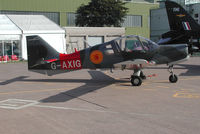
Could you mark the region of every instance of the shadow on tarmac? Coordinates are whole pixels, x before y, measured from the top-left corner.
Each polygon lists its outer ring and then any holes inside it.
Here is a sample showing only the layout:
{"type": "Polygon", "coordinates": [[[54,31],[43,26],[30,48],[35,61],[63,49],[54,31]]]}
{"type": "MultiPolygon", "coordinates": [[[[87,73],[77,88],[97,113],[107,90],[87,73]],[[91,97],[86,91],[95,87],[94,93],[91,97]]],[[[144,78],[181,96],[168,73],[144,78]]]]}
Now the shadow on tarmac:
{"type": "MultiPolygon", "coordinates": [[[[124,80],[116,80],[113,78],[99,71],[89,71],[87,72],[91,75],[92,79],[25,79],[29,77],[27,76],[23,76],[17,77],[9,80],[3,81],[5,82],[0,82],[0,85],[5,85],[10,84],[17,81],[30,82],[48,82],[57,83],[55,82],[61,83],[59,82],[68,83],[66,82],[73,83],[85,83],[84,85],[67,91],[66,92],[62,92],[58,94],[54,95],[44,99],[40,100],[40,102],[45,103],[50,103],[65,102],[75,98],[80,100],[85,101],[89,103],[93,103],[88,101],[80,98],[79,97],[85,94],[96,91],[97,90],[105,87],[118,82],[128,82],[124,80]]],[[[96,105],[100,106],[101,105],[95,104],[96,105]]],[[[104,108],[106,107],[102,106],[100,107],[104,107],[104,108]]]]}
{"type": "MultiPolygon", "coordinates": [[[[187,71],[183,73],[180,74],[180,76],[200,76],[200,65],[196,65],[182,64],[178,64],[174,66],[174,70],[179,69],[187,69],[187,71]]],[[[158,66],[154,66],[152,67],[147,67],[147,69],[166,69],[167,71],[168,67],[158,66]]]]}
{"type": "Polygon", "coordinates": [[[0,81],[0,85],[7,85],[17,81],[21,81],[25,79],[26,78],[28,78],[28,76],[21,76],[8,80],[1,82],[0,81]]]}
{"type": "MultiPolygon", "coordinates": [[[[52,96],[49,97],[39,101],[45,103],[50,103],[63,102],[68,101],[75,98],[84,100],[78,97],[88,93],[93,92],[99,89],[103,88],[112,84],[116,82],[116,80],[109,76],[104,74],[104,73],[97,71],[88,71],[92,78],[91,80],[65,80],[65,82],[81,82],[85,83],[85,85],[78,87],[74,89],[69,90],[65,92],[62,92],[56,95],[52,96]]],[[[85,99],[84,101],[86,101],[85,99]]]]}
{"type": "Polygon", "coordinates": [[[188,72],[181,73],[180,76],[200,76],[200,65],[194,65],[182,64],[178,64],[178,65],[183,67],[188,70],[186,71],[188,72]]]}

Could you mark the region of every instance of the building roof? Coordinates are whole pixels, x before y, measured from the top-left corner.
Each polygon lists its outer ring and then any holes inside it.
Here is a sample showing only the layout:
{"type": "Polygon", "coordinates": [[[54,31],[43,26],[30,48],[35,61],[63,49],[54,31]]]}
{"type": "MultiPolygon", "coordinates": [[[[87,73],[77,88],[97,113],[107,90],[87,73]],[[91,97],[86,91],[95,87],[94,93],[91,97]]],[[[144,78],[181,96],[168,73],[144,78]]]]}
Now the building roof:
{"type": "Polygon", "coordinates": [[[0,15],[0,34],[3,35],[18,35],[23,33],[32,34],[40,34],[55,33],[64,34],[65,32],[65,30],[44,16],[42,15],[0,15]]]}
{"type": "Polygon", "coordinates": [[[9,35],[7,34],[12,35],[17,35],[22,33],[20,29],[5,15],[0,15],[0,34],[3,35],[9,35]]]}
{"type": "Polygon", "coordinates": [[[23,33],[30,34],[36,34],[38,33],[43,34],[54,33],[58,33],[62,34],[66,32],[59,26],[44,16],[42,15],[7,15],[7,16],[15,25],[21,29],[23,33]]]}

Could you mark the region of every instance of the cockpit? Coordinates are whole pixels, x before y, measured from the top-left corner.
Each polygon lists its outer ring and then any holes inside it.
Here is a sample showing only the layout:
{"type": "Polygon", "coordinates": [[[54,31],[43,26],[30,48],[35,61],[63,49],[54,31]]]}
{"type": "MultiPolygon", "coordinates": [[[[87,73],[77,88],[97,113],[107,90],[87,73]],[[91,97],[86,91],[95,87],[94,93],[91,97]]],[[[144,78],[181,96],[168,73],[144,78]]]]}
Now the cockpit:
{"type": "Polygon", "coordinates": [[[146,38],[140,36],[130,35],[131,36],[127,36],[120,38],[119,38],[115,40],[118,45],[119,43],[119,46],[123,52],[124,51],[128,52],[135,51],[152,51],[159,47],[159,45],[152,41],[146,38]]]}

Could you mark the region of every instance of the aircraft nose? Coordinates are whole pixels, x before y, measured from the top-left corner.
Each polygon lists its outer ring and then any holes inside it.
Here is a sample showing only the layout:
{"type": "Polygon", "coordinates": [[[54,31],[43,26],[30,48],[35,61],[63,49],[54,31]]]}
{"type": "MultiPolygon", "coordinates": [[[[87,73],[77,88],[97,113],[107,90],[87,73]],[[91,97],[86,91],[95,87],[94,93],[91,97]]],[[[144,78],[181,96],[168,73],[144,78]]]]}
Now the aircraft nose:
{"type": "Polygon", "coordinates": [[[172,45],[173,47],[169,52],[168,58],[172,61],[170,62],[182,60],[186,58],[187,58],[188,54],[188,48],[187,44],[180,44],[176,45],[172,45]]]}
{"type": "Polygon", "coordinates": [[[177,45],[173,45],[174,48],[171,52],[171,56],[168,56],[171,58],[172,56],[172,59],[176,60],[180,60],[186,58],[188,55],[188,48],[187,44],[179,44],[177,45]]]}
{"type": "Polygon", "coordinates": [[[188,45],[186,44],[180,44],[182,45],[177,45],[176,48],[177,49],[179,53],[181,53],[183,57],[187,57],[189,53],[188,52],[188,45]]]}
{"type": "Polygon", "coordinates": [[[182,60],[187,58],[188,56],[188,48],[187,44],[177,44],[179,45],[174,44],[172,45],[161,45],[159,49],[158,53],[155,57],[154,55],[154,59],[156,62],[156,59],[158,64],[162,64],[169,63],[182,60]]]}

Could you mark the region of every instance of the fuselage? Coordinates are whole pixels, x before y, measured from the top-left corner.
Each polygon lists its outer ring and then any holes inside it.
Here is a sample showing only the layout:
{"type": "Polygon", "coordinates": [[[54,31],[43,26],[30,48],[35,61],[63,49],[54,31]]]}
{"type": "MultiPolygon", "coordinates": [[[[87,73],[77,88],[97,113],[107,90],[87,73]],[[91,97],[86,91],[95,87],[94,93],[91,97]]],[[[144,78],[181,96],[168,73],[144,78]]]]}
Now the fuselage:
{"type": "MultiPolygon", "coordinates": [[[[34,59],[29,62],[29,69],[41,73],[44,69],[46,74],[50,75],[63,72],[64,71],[72,71],[82,69],[103,69],[116,68],[115,64],[122,63],[123,69],[134,69],[135,64],[141,64],[135,62],[135,60],[141,59],[149,63],[162,64],[166,64],[186,58],[188,54],[187,45],[170,45],[160,46],[153,42],[144,38],[137,36],[127,36],[120,38],[101,44],[79,51],[77,51],[71,54],[60,54],[56,52],[54,53],[52,49],[50,49],[50,52],[43,52],[46,50],[42,47],[40,47],[39,51],[36,45],[31,46],[31,43],[29,43],[30,46],[28,47],[29,51],[29,60],[34,59]],[[30,56],[33,50],[43,57],[37,56],[37,61],[34,55],[32,57],[30,56]]],[[[143,67],[143,62],[140,66],[143,67]]]]}

